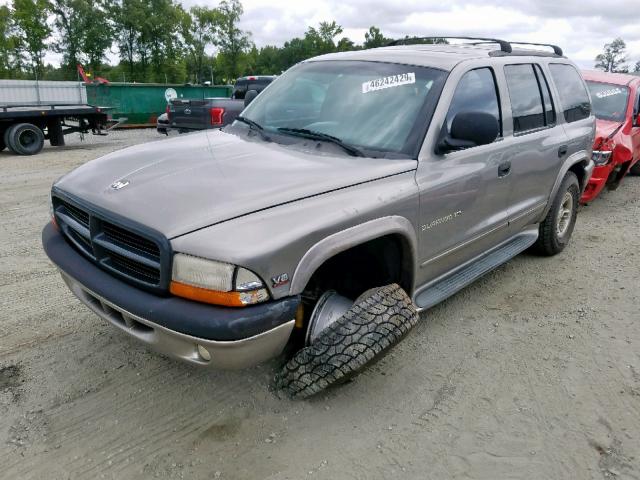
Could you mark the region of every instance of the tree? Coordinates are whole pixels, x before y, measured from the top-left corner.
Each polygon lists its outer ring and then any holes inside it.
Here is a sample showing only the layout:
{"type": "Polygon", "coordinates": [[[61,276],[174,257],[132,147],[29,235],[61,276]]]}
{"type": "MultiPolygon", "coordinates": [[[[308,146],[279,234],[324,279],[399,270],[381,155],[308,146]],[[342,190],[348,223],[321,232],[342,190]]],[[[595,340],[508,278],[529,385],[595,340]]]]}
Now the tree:
{"type": "Polygon", "coordinates": [[[57,30],[59,39],[53,45],[53,49],[57,52],[63,54],[62,66],[66,68],[69,74],[75,71],[76,66],[80,61],[81,38],[82,38],[86,15],[85,0],[53,0],[51,10],[55,17],[53,23],[57,30]]]}
{"type": "Polygon", "coordinates": [[[22,44],[19,37],[15,33],[15,28],[12,12],[8,6],[4,5],[0,7],[0,73],[3,77],[10,76],[11,74],[21,70],[21,48],[22,44]]]}
{"type": "Polygon", "coordinates": [[[33,74],[42,76],[43,70],[43,60],[47,49],[46,42],[51,33],[51,29],[48,24],[48,16],[51,11],[51,5],[48,0],[13,0],[13,16],[17,32],[24,40],[24,51],[30,64],[30,67],[33,74]]]}
{"type": "Polygon", "coordinates": [[[142,35],[140,26],[143,24],[145,16],[144,0],[121,0],[112,5],[111,9],[111,13],[114,23],[114,28],[120,53],[120,58],[126,62],[129,70],[129,81],[135,80],[135,61],[142,35]]]}
{"type": "Polygon", "coordinates": [[[636,62],[636,63],[634,67],[634,72],[640,72],[640,61],[636,62]]]}
{"type": "Polygon", "coordinates": [[[366,49],[384,46],[392,40],[387,38],[382,34],[380,29],[372,25],[365,34],[365,41],[362,47],[366,49]]]}
{"type": "Polygon", "coordinates": [[[181,26],[181,31],[187,53],[195,75],[195,82],[200,83],[206,75],[204,67],[204,62],[206,58],[206,51],[207,47],[212,46],[216,40],[217,29],[220,22],[220,14],[219,10],[195,6],[190,8],[188,12],[183,15],[181,26]]]}
{"type": "Polygon", "coordinates": [[[80,45],[80,50],[88,63],[90,70],[94,72],[99,68],[106,53],[111,47],[113,43],[113,25],[110,19],[109,6],[108,0],[85,0],[85,9],[86,15],[82,31],[80,45]]]}
{"type": "Polygon", "coordinates": [[[624,72],[628,71],[628,67],[626,64],[627,59],[626,56],[626,44],[621,38],[617,38],[610,43],[605,44],[603,53],[596,56],[595,61],[596,61],[595,68],[601,69],[607,72],[624,72]]]}
{"type": "Polygon", "coordinates": [[[219,48],[224,77],[228,81],[232,81],[240,75],[239,62],[242,54],[252,46],[250,39],[250,33],[240,30],[238,26],[239,20],[243,13],[243,7],[239,0],[223,0],[218,7],[220,17],[219,18],[216,43],[219,48]]]}
{"type": "Polygon", "coordinates": [[[149,78],[153,81],[162,82],[170,80],[176,81],[176,77],[182,73],[181,63],[183,44],[179,35],[181,22],[184,17],[185,13],[181,6],[173,0],[148,0],[150,8],[143,27],[144,37],[149,58],[150,74],[149,78]]]}

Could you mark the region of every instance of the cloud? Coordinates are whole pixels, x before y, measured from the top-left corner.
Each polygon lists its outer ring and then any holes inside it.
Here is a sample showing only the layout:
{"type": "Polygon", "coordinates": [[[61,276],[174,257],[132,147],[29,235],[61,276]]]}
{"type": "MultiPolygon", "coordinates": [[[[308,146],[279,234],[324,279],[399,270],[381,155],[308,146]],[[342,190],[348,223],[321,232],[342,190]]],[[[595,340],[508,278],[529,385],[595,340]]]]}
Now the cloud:
{"type": "Polygon", "coordinates": [[[364,41],[364,34],[370,25],[377,25],[387,37],[402,37],[406,35],[449,35],[488,36],[514,40],[559,44],[567,55],[583,67],[592,67],[595,55],[601,52],[604,44],[621,35],[627,42],[629,60],[640,61],[640,7],[637,0],[610,0],[604,3],[600,0],[513,0],[507,3],[499,3],[494,0],[452,0],[446,3],[439,0],[351,0],[347,2],[340,0],[317,0],[313,2],[292,2],[284,0],[244,0],[245,15],[242,20],[242,26],[253,33],[253,39],[258,46],[269,44],[281,45],[293,36],[302,36],[307,28],[322,21],[336,20],[345,30],[344,34],[357,43],[364,41]]]}

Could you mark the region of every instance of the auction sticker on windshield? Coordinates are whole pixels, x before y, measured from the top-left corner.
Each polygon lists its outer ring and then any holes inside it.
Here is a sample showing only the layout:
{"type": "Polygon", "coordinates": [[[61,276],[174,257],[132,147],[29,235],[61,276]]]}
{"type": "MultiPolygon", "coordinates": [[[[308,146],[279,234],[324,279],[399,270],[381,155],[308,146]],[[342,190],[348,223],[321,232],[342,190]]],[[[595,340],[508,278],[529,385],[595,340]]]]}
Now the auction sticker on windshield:
{"type": "Polygon", "coordinates": [[[393,87],[397,87],[402,85],[413,84],[415,83],[415,72],[409,72],[407,73],[393,75],[368,81],[362,84],[362,94],[393,87]]]}
{"type": "Polygon", "coordinates": [[[596,93],[596,96],[601,99],[617,95],[626,93],[625,91],[620,88],[613,88],[599,92],[596,93]]]}

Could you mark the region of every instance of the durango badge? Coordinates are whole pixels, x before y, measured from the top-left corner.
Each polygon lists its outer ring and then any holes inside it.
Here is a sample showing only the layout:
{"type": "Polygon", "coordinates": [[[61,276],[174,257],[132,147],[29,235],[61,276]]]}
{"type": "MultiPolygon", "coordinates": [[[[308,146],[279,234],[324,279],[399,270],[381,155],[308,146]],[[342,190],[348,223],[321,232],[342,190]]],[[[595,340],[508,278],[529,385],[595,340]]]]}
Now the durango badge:
{"type": "Polygon", "coordinates": [[[111,184],[110,187],[115,190],[117,190],[121,189],[125,187],[131,183],[127,180],[124,179],[120,180],[119,180],[111,184]]]}

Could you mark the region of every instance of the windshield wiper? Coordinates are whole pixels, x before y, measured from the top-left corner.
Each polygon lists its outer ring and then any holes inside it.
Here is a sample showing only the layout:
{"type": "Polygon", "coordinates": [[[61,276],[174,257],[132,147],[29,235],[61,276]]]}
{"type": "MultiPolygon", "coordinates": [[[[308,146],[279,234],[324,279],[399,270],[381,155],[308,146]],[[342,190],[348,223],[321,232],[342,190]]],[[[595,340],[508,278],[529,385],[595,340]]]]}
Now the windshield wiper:
{"type": "Polygon", "coordinates": [[[258,123],[250,119],[243,116],[237,116],[235,120],[239,121],[248,125],[250,129],[256,131],[260,134],[263,139],[270,141],[270,137],[264,132],[264,128],[258,123]]]}
{"type": "Polygon", "coordinates": [[[340,138],[327,134],[303,128],[295,128],[281,127],[276,130],[283,133],[301,137],[329,142],[339,146],[348,153],[353,156],[365,157],[365,155],[361,150],[354,146],[343,142],[340,138]]]}

